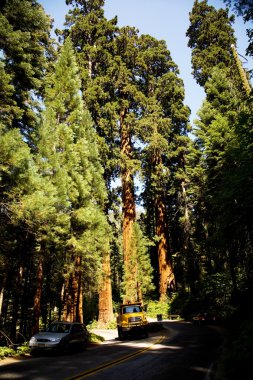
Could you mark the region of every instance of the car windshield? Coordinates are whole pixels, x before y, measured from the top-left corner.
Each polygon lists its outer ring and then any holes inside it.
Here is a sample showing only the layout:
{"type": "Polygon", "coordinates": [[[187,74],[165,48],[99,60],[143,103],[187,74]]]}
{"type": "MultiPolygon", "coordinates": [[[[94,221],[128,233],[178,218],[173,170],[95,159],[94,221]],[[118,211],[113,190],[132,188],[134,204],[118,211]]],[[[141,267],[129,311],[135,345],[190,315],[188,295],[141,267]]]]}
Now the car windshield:
{"type": "Polygon", "coordinates": [[[136,313],[141,312],[141,307],[138,305],[134,305],[136,306],[127,306],[123,308],[123,314],[128,313],[136,313]]]}
{"type": "Polygon", "coordinates": [[[63,323],[59,324],[55,323],[53,324],[52,324],[48,327],[46,331],[48,332],[61,333],[69,333],[70,331],[70,325],[68,324],[61,324],[63,323]]]}

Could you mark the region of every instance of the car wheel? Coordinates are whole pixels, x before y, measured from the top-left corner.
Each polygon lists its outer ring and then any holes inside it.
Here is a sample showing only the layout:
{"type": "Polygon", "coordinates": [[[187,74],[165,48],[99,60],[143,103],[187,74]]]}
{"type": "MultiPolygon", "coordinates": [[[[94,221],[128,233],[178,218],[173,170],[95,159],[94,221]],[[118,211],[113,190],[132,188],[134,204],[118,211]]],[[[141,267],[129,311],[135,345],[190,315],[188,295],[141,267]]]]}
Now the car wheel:
{"type": "Polygon", "coordinates": [[[62,351],[63,354],[68,354],[70,351],[70,344],[68,342],[64,343],[64,344],[61,351],[62,351]]]}
{"type": "Polygon", "coordinates": [[[40,353],[36,350],[31,350],[30,355],[33,356],[38,356],[39,354],[40,353]]]}
{"type": "Polygon", "coordinates": [[[86,350],[88,345],[88,341],[86,340],[81,343],[81,348],[82,350],[86,350]]]}

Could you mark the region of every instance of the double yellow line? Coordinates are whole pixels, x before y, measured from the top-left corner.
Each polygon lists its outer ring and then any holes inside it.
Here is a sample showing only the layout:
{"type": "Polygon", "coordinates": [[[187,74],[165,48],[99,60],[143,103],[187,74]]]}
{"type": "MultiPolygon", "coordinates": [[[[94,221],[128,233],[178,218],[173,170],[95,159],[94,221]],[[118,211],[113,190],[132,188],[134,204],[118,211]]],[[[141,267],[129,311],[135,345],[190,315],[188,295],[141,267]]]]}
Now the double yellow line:
{"type": "Polygon", "coordinates": [[[92,374],[94,374],[103,370],[104,369],[109,368],[113,366],[128,360],[143,353],[144,352],[150,349],[155,345],[160,343],[163,341],[162,340],[166,337],[162,336],[160,338],[151,345],[147,347],[137,351],[136,352],[119,358],[113,361],[108,362],[101,365],[92,369],[91,369],[79,374],[72,377],[67,378],[66,380],[79,380],[92,374]]]}

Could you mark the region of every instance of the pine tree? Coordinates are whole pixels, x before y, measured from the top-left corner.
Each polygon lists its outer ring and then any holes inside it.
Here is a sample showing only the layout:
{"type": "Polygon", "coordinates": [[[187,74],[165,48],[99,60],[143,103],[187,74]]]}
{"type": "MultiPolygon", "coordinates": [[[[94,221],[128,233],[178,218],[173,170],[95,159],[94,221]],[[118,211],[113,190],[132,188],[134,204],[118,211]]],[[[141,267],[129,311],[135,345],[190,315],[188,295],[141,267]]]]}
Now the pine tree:
{"type": "Polygon", "coordinates": [[[192,61],[193,75],[199,85],[204,86],[206,82],[211,75],[213,67],[217,67],[221,68],[231,67],[232,57],[232,53],[230,48],[231,44],[235,44],[236,42],[232,25],[234,21],[234,16],[228,16],[228,9],[222,9],[216,10],[213,6],[209,6],[206,0],[201,1],[195,0],[190,16],[190,25],[185,36],[189,37],[188,45],[192,50],[192,61]]]}
{"type": "Polygon", "coordinates": [[[102,210],[106,195],[102,167],[99,161],[97,148],[91,121],[88,111],[84,109],[80,93],[80,80],[78,76],[78,67],[76,63],[71,41],[67,38],[55,67],[55,72],[48,77],[45,102],[46,108],[40,133],[39,151],[41,158],[41,164],[44,175],[48,175],[53,184],[58,190],[58,219],[62,217],[65,222],[64,238],[65,242],[65,267],[63,295],[63,317],[68,320],[83,320],[82,306],[83,292],[89,290],[89,283],[96,285],[94,272],[99,279],[102,252],[109,248],[106,246],[108,231],[108,226],[102,210]]]}
{"type": "Polygon", "coordinates": [[[125,266],[124,279],[122,286],[123,286],[124,298],[132,302],[137,302],[135,301],[143,302],[147,297],[154,289],[152,281],[153,268],[152,268],[148,251],[148,247],[149,243],[144,237],[139,224],[136,222],[133,227],[133,237],[131,241],[131,257],[130,255],[128,266],[125,266]]]}
{"type": "MultiPolygon", "coordinates": [[[[244,22],[248,22],[252,21],[253,17],[252,4],[251,0],[223,0],[225,4],[229,5],[238,15],[243,17],[244,21],[244,22]]],[[[247,49],[247,54],[251,56],[253,55],[253,29],[248,27],[247,31],[247,35],[249,39],[249,45],[247,49]]]]}
{"type": "Polygon", "coordinates": [[[37,123],[37,116],[35,111],[38,105],[38,98],[43,92],[43,79],[48,60],[52,52],[52,48],[50,36],[51,22],[49,18],[44,12],[42,6],[38,4],[36,0],[10,0],[1,3],[0,10],[0,47],[2,54],[0,59],[3,63],[0,69],[3,75],[3,80],[10,85],[8,91],[4,94],[5,98],[0,97],[1,105],[1,109],[4,102],[4,108],[9,118],[8,122],[14,127],[18,127],[28,143],[32,146],[37,123]]]}
{"type": "MultiPolygon", "coordinates": [[[[233,180],[240,178],[240,160],[235,152],[238,152],[241,137],[237,133],[235,128],[241,115],[248,107],[245,102],[245,95],[231,47],[235,40],[227,12],[223,13],[223,20],[224,28],[216,29],[216,38],[208,38],[209,34],[213,36],[214,29],[207,23],[211,19],[215,19],[220,12],[211,7],[207,6],[206,2],[195,2],[191,18],[191,25],[187,32],[190,39],[189,43],[193,50],[193,59],[199,56],[200,50],[205,48],[211,55],[203,55],[204,59],[198,61],[199,65],[195,72],[204,73],[212,63],[208,76],[195,76],[198,82],[205,86],[206,99],[199,113],[200,120],[195,121],[197,141],[200,154],[200,163],[197,170],[202,172],[201,189],[198,193],[201,197],[194,208],[195,220],[199,219],[198,226],[194,231],[200,238],[201,251],[206,253],[199,262],[202,267],[202,274],[224,271],[226,265],[230,268],[230,273],[233,284],[233,290],[236,295],[238,291],[238,282],[236,272],[236,267],[239,262],[238,257],[240,239],[235,229],[239,206],[235,192],[231,191],[233,180]],[[223,54],[218,55],[219,60],[208,59],[218,51],[222,45],[224,49],[223,54]],[[201,43],[202,30],[206,31],[205,46],[201,43]],[[232,202],[236,202],[236,208],[232,202]],[[225,46],[221,40],[226,42],[225,46]],[[235,177],[232,173],[237,173],[235,177]],[[222,260],[226,264],[222,265],[222,260]],[[228,210],[232,211],[231,215],[228,210]]],[[[249,231],[250,227],[245,228],[249,231]]]]}
{"type": "MultiPolygon", "coordinates": [[[[109,103],[113,88],[111,78],[108,74],[108,70],[111,70],[112,63],[111,56],[113,41],[115,30],[116,19],[109,21],[105,20],[103,9],[104,1],[99,0],[95,1],[70,1],[66,3],[73,6],[66,18],[66,25],[68,29],[59,33],[66,37],[69,33],[77,53],[76,55],[81,77],[83,98],[95,124],[97,135],[97,142],[104,169],[104,178],[107,186],[108,196],[108,202],[105,206],[106,213],[112,206],[113,195],[111,191],[111,183],[116,174],[115,165],[118,149],[114,142],[113,109],[109,103]]],[[[110,261],[108,257],[109,252],[105,252],[105,256],[103,260],[104,271],[103,276],[105,283],[100,286],[99,302],[103,307],[103,311],[99,312],[99,324],[105,324],[105,310],[107,310],[107,323],[111,321],[112,317],[112,296],[108,293],[111,287],[110,282],[110,261]]]]}

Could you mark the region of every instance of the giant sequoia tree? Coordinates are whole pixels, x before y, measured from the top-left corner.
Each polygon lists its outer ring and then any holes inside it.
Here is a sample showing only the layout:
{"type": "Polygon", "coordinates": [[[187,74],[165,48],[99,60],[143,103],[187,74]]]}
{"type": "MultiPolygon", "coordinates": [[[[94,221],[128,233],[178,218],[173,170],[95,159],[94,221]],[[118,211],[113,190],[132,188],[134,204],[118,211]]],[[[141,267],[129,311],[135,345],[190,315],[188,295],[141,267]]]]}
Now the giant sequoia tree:
{"type": "Polygon", "coordinates": [[[179,77],[178,69],[172,59],[164,41],[158,41],[150,36],[141,36],[139,41],[140,47],[139,57],[140,61],[140,71],[142,79],[141,85],[146,98],[146,105],[139,124],[139,138],[145,143],[142,158],[143,173],[145,186],[143,199],[147,212],[146,222],[149,236],[156,241],[156,255],[158,259],[159,283],[159,293],[160,299],[165,299],[168,291],[175,290],[175,280],[172,260],[173,246],[171,237],[174,223],[180,229],[180,223],[176,222],[175,214],[181,215],[179,196],[182,192],[181,185],[183,181],[183,165],[184,157],[187,146],[187,123],[189,115],[189,108],[183,105],[184,95],[183,84],[179,77]]]}
{"type": "Polygon", "coordinates": [[[133,225],[135,221],[135,201],[133,177],[135,170],[133,156],[133,123],[139,110],[138,88],[135,84],[135,56],[137,52],[135,45],[138,37],[136,30],[124,27],[115,39],[116,29],[115,24],[117,20],[107,21],[103,16],[103,1],[91,2],[74,1],[75,7],[66,20],[73,25],[69,31],[77,51],[77,59],[79,63],[82,75],[84,96],[92,116],[96,122],[96,128],[99,136],[100,148],[101,153],[104,158],[106,182],[110,185],[113,175],[120,170],[122,183],[123,219],[123,246],[125,266],[128,272],[127,265],[130,256],[131,237],[133,232],[133,225]]]}
{"type": "MultiPolygon", "coordinates": [[[[169,147],[163,158],[158,146],[159,157],[153,154],[154,166],[153,170],[159,172],[161,161],[166,170],[177,161],[182,169],[183,146],[188,144],[182,139],[186,132],[186,128],[189,111],[183,104],[184,95],[181,82],[177,77],[177,70],[164,43],[160,42],[149,36],[140,36],[138,30],[130,27],[116,28],[116,20],[108,21],[103,16],[103,1],[69,1],[74,7],[69,13],[66,20],[70,27],[65,33],[71,35],[77,54],[77,58],[82,75],[82,87],[85,100],[96,123],[96,127],[99,137],[99,147],[104,161],[106,181],[109,186],[112,178],[119,172],[121,178],[123,246],[124,265],[126,274],[132,271],[127,267],[131,260],[133,241],[133,228],[136,218],[136,197],[134,185],[134,178],[140,167],[137,145],[138,140],[146,144],[150,137],[144,126],[145,122],[138,122],[143,118],[148,118],[154,111],[150,107],[152,102],[157,103],[157,107],[161,109],[160,122],[162,126],[159,133],[169,147]]],[[[161,297],[165,296],[168,288],[174,281],[168,232],[169,228],[167,220],[170,212],[174,207],[177,192],[176,187],[181,189],[180,180],[174,185],[177,170],[172,170],[170,179],[160,180],[161,186],[154,188],[155,194],[153,198],[155,202],[155,228],[152,233],[158,235],[157,257],[156,261],[159,262],[160,289],[161,297]],[[166,200],[168,191],[174,186],[174,200],[169,204],[166,200]]],[[[126,299],[130,297],[126,288],[125,295],[126,299]]],[[[163,169],[159,173],[164,176],[163,169]]]]}

